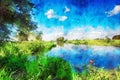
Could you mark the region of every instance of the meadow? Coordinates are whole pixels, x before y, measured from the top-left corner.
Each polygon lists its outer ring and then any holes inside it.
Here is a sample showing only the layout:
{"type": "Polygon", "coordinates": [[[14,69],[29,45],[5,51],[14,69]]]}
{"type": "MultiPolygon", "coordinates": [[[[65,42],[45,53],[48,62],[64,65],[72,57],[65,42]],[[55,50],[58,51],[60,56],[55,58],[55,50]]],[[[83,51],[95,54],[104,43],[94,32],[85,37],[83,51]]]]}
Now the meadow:
{"type": "Polygon", "coordinates": [[[84,44],[90,46],[94,45],[101,46],[111,46],[120,47],[120,40],[106,40],[108,39],[102,40],[91,40],[87,39],[89,40],[85,39],[87,40],[70,40],[65,42],[68,43],[69,43],[77,45],[84,44]]]}
{"type": "Polygon", "coordinates": [[[102,68],[98,68],[90,64],[91,65],[88,65],[84,66],[84,70],[80,73],[75,71],[70,64],[66,61],[60,58],[54,57],[49,57],[44,55],[46,52],[50,50],[54,47],[56,47],[56,45],[51,41],[52,42],[38,41],[31,41],[29,42],[26,41],[22,42],[7,42],[3,45],[0,48],[0,80],[119,80],[120,78],[120,67],[117,68],[112,70],[107,70],[102,68]]]}

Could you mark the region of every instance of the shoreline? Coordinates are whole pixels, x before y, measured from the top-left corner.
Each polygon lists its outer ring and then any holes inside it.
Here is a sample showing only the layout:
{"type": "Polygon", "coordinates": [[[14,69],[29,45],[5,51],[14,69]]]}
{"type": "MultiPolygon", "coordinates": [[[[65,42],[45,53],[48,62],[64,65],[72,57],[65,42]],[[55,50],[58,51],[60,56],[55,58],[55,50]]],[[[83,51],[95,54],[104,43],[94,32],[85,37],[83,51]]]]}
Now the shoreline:
{"type": "Polygon", "coordinates": [[[70,40],[65,42],[66,44],[70,43],[69,44],[81,45],[82,43],[82,45],[95,46],[109,46],[120,47],[120,40],[111,40],[107,42],[106,40],[70,40]]]}

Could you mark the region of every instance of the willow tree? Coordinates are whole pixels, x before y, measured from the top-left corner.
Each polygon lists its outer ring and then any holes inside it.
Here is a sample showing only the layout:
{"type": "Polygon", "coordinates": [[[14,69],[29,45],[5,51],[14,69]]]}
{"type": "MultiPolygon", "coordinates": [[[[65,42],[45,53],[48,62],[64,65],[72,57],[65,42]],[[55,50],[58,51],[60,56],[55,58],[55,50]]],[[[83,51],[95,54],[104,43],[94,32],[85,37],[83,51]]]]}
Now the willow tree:
{"type": "Polygon", "coordinates": [[[10,34],[12,30],[10,29],[15,27],[13,25],[17,26],[18,30],[18,35],[21,37],[18,37],[22,39],[20,40],[27,40],[28,34],[28,32],[35,29],[36,28],[36,24],[31,20],[32,10],[34,6],[35,5],[31,2],[29,1],[31,0],[0,0],[0,35],[1,33],[0,38],[0,40],[3,41],[8,39],[9,38],[9,34],[10,34]]]}

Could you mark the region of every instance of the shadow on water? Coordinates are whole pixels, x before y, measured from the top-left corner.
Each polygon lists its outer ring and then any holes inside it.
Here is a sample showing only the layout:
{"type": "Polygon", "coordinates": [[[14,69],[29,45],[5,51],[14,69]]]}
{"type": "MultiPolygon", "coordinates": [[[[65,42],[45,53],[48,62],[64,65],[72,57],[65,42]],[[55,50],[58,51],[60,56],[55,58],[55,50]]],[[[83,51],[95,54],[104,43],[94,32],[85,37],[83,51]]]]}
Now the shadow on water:
{"type": "Polygon", "coordinates": [[[100,68],[111,69],[117,68],[120,64],[120,48],[109,46],[105,47],[107,46],[93,46],[89,47],[84,45],[80,45],[78,46],[70,44],[66,44],[68,45],[64,45],[63,47],[58,46],[58,47],[52,49],[52,50],[45,54],[48,56],[51,56],[63,58],[63,59],[68,61],[73,67],[76,71],[79,71],[84,70],[82,69],[86,67],[84,66],[91,64],[96,67],[100,68]]]}

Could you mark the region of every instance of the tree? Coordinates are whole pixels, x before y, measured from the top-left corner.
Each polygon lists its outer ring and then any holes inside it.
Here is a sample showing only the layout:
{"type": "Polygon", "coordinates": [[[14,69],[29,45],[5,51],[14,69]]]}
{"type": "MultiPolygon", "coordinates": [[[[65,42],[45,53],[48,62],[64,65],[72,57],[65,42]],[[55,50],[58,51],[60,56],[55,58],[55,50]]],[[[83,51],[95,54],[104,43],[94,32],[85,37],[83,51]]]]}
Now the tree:
{"type": "Polygon", "coordinates": [[[105,39],[108,44],[111,40],[107,35],[105,38],[105,39]]]}
{"type": "Polygon", "coordinates": [[[43,33],[42,32],[38,32],[37,36],[36,37],[37,40],[42,40],[42,35],[43,33]]]}
{"type": "Polygon", "coordinates": [[[58,45],[63,46],[64,44],[64,37],[58,37],[60,38],[56,38],[58,39],[56,40],[58,45]]]}
{"type": "Polygon", "coordinates": [[[34,30],[36,28],[36,24],[31,20],[31,15],[32,9],[34,6],[35,5],[31,2],[29,1],[31,0],[0,0],[0,34],[3,34],[1,35],[0,35],[0,39],[2,40],[6,40],[6,38],[9,38],[9,35],[11,31],[9,28],[11,27],[7,25],[16,25],[18,28],[18,30],[20,38],[22,37],[20,36],[25,37],[26,37],[26,38],[22,40],[27,40],[27,35],[30,30],[34,30]]]}
{"type": "Polygon", "coordinates": [[[112,39],[115,40],[120,40],[120,35],[115,35],[115,37],[114,35],[112,39]]]}

